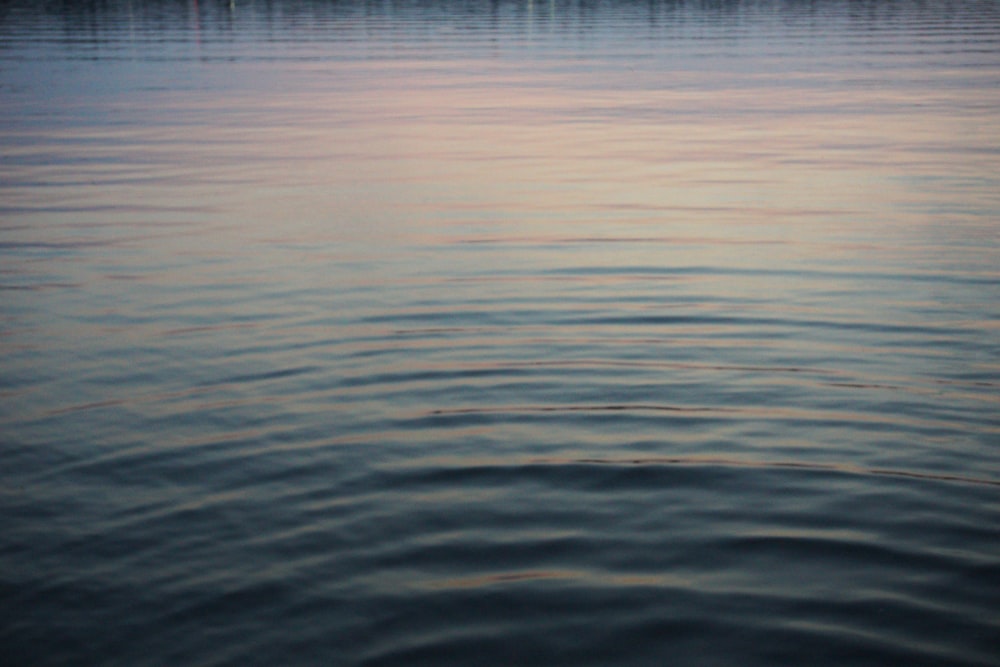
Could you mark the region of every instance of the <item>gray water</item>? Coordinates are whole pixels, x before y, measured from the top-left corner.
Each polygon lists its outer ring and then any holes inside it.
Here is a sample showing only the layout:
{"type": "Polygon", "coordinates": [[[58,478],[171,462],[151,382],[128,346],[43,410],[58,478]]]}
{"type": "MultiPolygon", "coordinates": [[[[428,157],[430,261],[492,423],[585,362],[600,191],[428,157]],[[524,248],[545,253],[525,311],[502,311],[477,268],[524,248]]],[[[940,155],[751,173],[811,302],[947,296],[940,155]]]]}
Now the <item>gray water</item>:
{"type": "Polygon", "coordinates": [[[309,0],[6,2],[0,5],[0,657],[4,665],[1000,665],[1000,5],[994,2],[448,0],[355,2],[309,0]]]}

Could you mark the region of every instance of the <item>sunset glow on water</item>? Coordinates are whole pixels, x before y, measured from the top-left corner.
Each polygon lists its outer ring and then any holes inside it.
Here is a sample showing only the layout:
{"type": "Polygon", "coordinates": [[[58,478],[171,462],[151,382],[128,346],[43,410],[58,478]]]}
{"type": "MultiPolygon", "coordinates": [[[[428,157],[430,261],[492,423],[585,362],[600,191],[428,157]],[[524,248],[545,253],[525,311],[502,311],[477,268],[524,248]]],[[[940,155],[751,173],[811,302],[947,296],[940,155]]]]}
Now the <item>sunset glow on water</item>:
{"type": "Polygon", "coordinates": [[[0,661],[16,665],[997,665],[1000,654],[1000,252],[1000,12],[995,2],[434,1],[396,2],[115,0],[50,4],[0,3],[0,543],[0,661]]]}

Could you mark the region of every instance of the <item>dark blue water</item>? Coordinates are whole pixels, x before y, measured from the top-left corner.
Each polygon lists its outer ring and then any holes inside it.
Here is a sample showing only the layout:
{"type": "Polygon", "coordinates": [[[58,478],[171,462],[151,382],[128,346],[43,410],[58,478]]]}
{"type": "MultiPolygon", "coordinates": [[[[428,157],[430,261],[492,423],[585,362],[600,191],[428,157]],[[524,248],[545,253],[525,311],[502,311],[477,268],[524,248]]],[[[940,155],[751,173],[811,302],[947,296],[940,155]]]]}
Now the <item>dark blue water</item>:
{"type": "Polygon", "coordinates": [[[994,2],[446,0],[362,2],[249,0],[0,2],[0,665],[1000,665],[1000,5],[994,2]]]}

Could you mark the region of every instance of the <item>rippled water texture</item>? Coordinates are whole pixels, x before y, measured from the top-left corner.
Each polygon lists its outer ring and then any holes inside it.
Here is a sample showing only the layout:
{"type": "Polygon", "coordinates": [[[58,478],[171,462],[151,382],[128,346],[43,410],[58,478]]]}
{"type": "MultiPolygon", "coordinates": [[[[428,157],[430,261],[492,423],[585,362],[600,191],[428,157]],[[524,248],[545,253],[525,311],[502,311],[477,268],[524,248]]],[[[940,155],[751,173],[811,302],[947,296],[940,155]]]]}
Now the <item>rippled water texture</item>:
{"type": "Polygon", "coordinates": [[[251,0],[37,2],[0,1],[0,663],[7,665],[695,665],[1000,665],[1000,6],[996,2],[448,0],[360,2],[251,0]]]}

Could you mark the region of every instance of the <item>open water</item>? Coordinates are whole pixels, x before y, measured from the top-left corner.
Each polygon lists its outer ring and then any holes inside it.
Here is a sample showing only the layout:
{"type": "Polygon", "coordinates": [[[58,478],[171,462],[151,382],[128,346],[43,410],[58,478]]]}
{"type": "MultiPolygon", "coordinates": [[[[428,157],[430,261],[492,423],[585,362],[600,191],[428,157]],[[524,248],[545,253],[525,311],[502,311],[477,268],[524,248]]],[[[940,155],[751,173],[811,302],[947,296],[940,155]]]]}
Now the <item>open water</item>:
{"type": "Polygon", "coordinates": [[[13,666],[84,665],[734,665],[1000,665],[1000,4],[991,1],[797,0],[397,0],[97,0],[74,2],[3,0],[0,12],[0,663],[13,666]]]}

